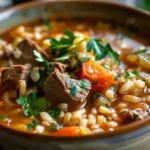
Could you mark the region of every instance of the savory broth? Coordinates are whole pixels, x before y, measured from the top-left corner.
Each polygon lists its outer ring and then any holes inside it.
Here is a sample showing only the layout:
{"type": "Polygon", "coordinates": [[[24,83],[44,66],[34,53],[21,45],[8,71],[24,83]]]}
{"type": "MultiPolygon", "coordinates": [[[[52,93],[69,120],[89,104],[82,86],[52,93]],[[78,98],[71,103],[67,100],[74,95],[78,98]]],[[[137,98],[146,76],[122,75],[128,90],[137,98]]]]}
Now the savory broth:
{"type": "Polygon", "coordinates": [[[149,40],[132,27],[120,25],[110,22],[103,21],[99,18],[93,19],[89,18],[83,19],[55,19],[41,20],[31,23],[17,26],[1,35],[0,44],[0,55],[1,59],[0,64],[1,69],[0,116],[0,124],[22,131],[59,136],[72,136],[99,133],[107,131],[113,131],[119,127],[145,118],[149,116],[150,99],[149,95],[150,91],[150,76],[149,78],[150,62],[149,55],[150,45],[149,40]]]}

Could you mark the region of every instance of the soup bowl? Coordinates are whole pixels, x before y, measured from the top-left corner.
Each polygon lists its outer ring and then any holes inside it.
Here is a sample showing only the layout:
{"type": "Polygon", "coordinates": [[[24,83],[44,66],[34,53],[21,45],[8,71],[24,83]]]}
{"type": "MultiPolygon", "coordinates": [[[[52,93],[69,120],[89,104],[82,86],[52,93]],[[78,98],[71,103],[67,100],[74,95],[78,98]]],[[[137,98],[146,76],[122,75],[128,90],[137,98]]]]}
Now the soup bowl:
{"type": "MultiPolygon", "coordinates": [[[[0,12],[0,34],[11,28],[17,25],[26,23],[42,18],[60,16],[58,17],[70,16],[74,17],[81,16],[99,17],[104,20],[111,21],[121,24],[134,26],[143,32],[144,32],[146,37],[150,38],[149,34],[150,32],[150,15],[148,12],[134,8],[129,7],[124,5],[107,1],[91,0],[82,1],[78,0],[74,0],[70,1],[66,0],[53,0],[49,1],[45,1],[33,2],[22,4],[6,10],[0,12]]],[[[4,126],[0,125],[0,142],[1,146],[5,149],[40,149],[44,150],[57,149],[68,149],[74,150],[79,149],[87,150],[93,149],[97,150],[101,149],[116,150],[140,150],[144,150],[149,149],[150,145],[150,117],[147,117],[146,119],[129,124],[119,128],[112,132],[106,132],[98,134],[82,136],[74,137],[56,137],[44,135],[32,134],[15,130],[4,126]]]]}

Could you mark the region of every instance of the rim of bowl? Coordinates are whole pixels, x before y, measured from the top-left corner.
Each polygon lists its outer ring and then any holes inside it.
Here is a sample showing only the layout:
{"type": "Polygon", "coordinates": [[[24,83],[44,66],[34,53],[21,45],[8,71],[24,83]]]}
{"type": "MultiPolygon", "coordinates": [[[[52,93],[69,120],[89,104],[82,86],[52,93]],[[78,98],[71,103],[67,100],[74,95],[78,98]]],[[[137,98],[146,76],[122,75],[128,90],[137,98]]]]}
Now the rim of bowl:
{"type": "MultiPolygon", "coordinates": [[[[56,141],[60,143],[63,142],[80,142],[90,140],[97,140],[109,138],[113,138],[112,137],[121,135],[136,131],[148,126],[150,123],[150,116],[142,120],[125,125],[114,130],[113,132],[109,131],[104,132],[97,134],[86,135],[80,136],[54,136],[38,134],[31,133],[23,131],[18,131],[20,130],[10,128],[3,125],[0,125],[0,130],[9,134],[12,134],[16,136],[22,136],[22,137],[34,140],[34,139],[39,140],[45,141],[46,140],[54,142],[55,141],[56,143],[56,141]]],[[[89,2],[96,3],[107,4],[113,7],[114,6],[115,6],[126,9],[127,10],[132,10],[135,12],[143,14],[150,17],[150,13],[147,11],[133,7],[125,5],[121,3],[103,0],[99,1],[101,0],[70,0],[72,1],[66,0],[46,0],[42,1],[35,1],[19,4],[15,6],[10,7],[0,11],[0,13],[9,12],[14,12],[23,10],[29,7],[36,6],[38,6],[42,4],[53,3],[70,3],[74,2],[78,3],[82,2],[83,3],[91,3],[89,2]]]]}

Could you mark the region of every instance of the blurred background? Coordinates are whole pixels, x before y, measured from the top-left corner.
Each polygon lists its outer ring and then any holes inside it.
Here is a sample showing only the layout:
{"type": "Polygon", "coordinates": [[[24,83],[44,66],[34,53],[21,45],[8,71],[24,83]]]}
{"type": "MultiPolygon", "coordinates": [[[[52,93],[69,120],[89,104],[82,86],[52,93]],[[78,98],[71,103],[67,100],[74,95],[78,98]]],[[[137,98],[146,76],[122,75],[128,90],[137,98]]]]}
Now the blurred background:
{"type": "MultiPolygon", "coordinates": [[[[109,0],[111,1],[124,3],[124,4],[132,6],[139,7],[146,10],[150,11],[150,0],[109,0]]],[[[14,5],[21,3],[26,3],[24,2],[33,1],[31,0],[0,0],[0,10],[11,6],[14,5]]]]}

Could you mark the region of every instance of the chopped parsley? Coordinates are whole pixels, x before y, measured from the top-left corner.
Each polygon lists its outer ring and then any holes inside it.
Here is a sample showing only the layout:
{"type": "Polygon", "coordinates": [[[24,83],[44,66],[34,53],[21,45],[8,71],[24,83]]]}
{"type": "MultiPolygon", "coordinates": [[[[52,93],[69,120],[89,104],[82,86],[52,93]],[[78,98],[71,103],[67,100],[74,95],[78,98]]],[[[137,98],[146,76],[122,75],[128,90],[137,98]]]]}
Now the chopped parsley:
{"type": "Polygon", "coordinates": [[[82,63],[89,60],[91,58],[85,57],[81,58],[75,65],[74,68],[76,69],[80,68],[82,63]]]}
{"type": "Polygon", "coordinates": [[[37,95],[35,93],[31,93],[26,97],[24,97],[20,95],[20,97],[16,100],[17,104],[22,105],[23,107],[23,111],[24,115],[29,116],[33,116],[31,115],[36,116],[40,113],[40,112],[44,110],[48,107],[48,103],[44,97],[38,98],[37,99],[37,95]]]}
{"type": "Polygon", "coordinates": [[[93,50],[93,51],[95,54],[96,60],[100,60],[106,57],[107,56],[108,56],[112,59],[113,59],[116,64],[119,65],[120,65],[119,56],[119,54],[113,50],[109,43],[107,43],[104,47],[101,43],[100,45],[100,40],[91,38],[87,44],[87,51],[89,52],[93,50]]]}
{"type": "Polygon", "coordinates": [[[48,112],[51,117],[55,119],[57,119],[61,112],[61,110],[57,108],[54,108],[48,111],[48,112]]]}
{"type": "Polygon", "coordinates": [[[8,116],[3,115],[0,114],[0,120],[7,121],[11,120],[7,117],[8,116]]]}
{"type": "Polygon", "coordinates": [[[38,122],[34,120],[33,121],[32,123],[27,125],[27,129],[29,130],[33,130],[38,124],[38,122]]]}
{"type": "Polygon", "coordinates": [[[104,64],[103,67],[110,70],[110,66],[106,64],[104,64]]]}
{"type": "MultiPolygon", "coordinates": [[[[51,46],[51,50],[54,52],[59,51],[59,53],[58,57],[66,56],[69,51],[68,48],[73,45],[73,40],[74,42],[75,37],[72,31],[68,30],[67,29],[64,33],[64,34],[63,38],[62,36],[60,40],[56,40],[55,38],[51,38],[50,40],[51,46]]],[[[68,55],[70,59],[70,57],[72,55],[68,55]]]]}
{"type": "MultiPolygon", "coordinates": [[[[76,38],[71,30],[67,30],[64,32],[64,36],[62,36],[60,40],[55,40],[57,39],[53,38],[50,39],[51,47],[50,47],[53,53],[56,54],[57,54],[57,58],[54,60],[60,60],[60,61],[69,59],[69,58],[77,56],[76,48],[79,43],[88,39],[89,41],[87,43],[87,52],[89,52],[93,51],[95,55],[96,60],[99,60],[105,58],[107,56],[108,56],[115,61],[114,62],[118,65],[120,65],[119,56],[119,54],[113,50],[109,43],[105,44],[107,45],[103,45],[99,42],[103,42],[99,39],[92,38],[86,37],[84,38],[76,44],[73,43],[75,39],[76,38]]],[[[75,68],[77,68],[81,65],[82,61],[81,61],[75,65],[75,68]]],[[[83,62],[85,61],[87,60],[83,60],[83,62]]]]}
{"type": "Polygon", "coordinates": [[[77,88],[74,84],[70,90],[70,94],[73,96],[76,96],[77,92],[77,88]]]}
{"type": "Polygon", "coordinates": [[[140,75],[139,71],[135,70],[133,71],[126,71],[125,73],[125,77],[128,78],[133,78],[137,76],[141,76],[140,75]]]}
{"type": "Polygon", "coordinates": [[[48,75],[49,76],[51,72],[50,69],[51,71],[51,63],[44,59],[38,51],[34,50],[33,53],[36,58],[35,60],[38,62],[43,63],[44,67],[44,69],[39,69],[40,78],[35,84],[39,86],[43,86],[48,75]]]}
{"type": "Polygon", "coordinates": [[[49,131],[54,132],[58,130],[58,126],[56,124],[52,124],[48,129],[49,131]]]}
{"type": "Polygon", "coordinates": [[[43,19],[43,24],[46,28],[47,27],[48,30],[50,27],[50,21],[47,19],[43,19]]]}
{"type": "Polygon", "coordinates": [[[140,48],[140,49],[134,52],[133,54],[143,54],[147,52],[148,50],[145,48],[140,48]]]}
{"type": "Polygon", "coordinates": [[[90,81],[86,79],[83,79],[78,82],[78,83],[81,88],[85,90],[90,90],[91,88],[91,82],[90,81]]]}

